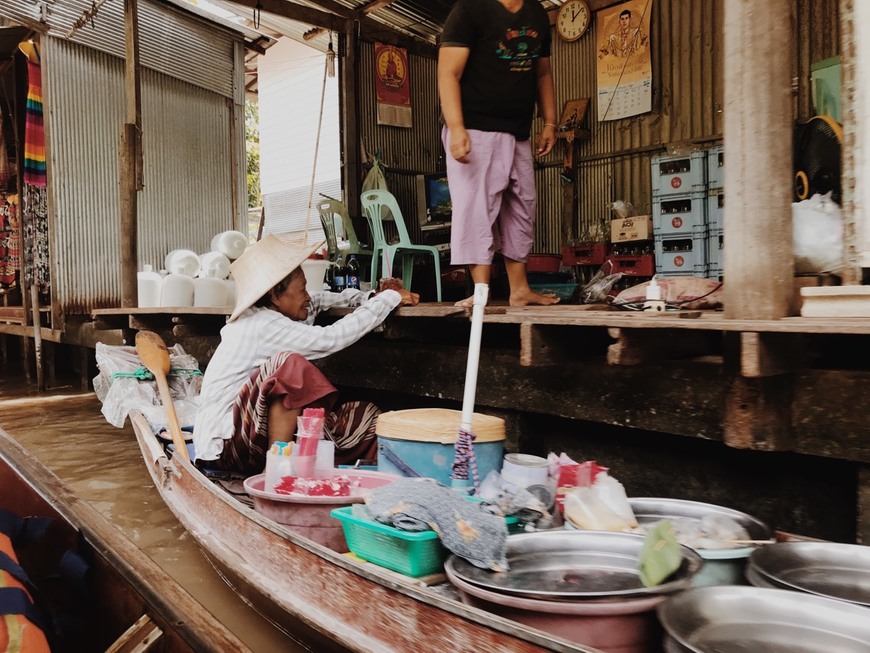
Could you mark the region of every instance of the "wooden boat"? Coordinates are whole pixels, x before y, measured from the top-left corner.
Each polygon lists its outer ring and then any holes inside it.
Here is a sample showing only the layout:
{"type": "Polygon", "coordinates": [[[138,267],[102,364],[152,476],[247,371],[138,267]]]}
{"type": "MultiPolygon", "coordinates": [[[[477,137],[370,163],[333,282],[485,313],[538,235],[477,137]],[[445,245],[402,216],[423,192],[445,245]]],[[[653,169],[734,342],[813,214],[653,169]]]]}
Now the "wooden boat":
{"type": "Polygon", "coordinates": [[[63,639],[52,642],[54,651],[84,653],[91,651],[218,652],[250,650],[164,571],[85,501],[79,498],[57,477],[6,432],[0,428],[0,508],[24,517],[46,517],[52,520],[42,537],[25,547],[20,554],[21,565],[36,584],[42,604],[72,612],[55,614],[58,620],[74,617],[79,625],[63,639]],[[60,582],[69,575],[57,574],[57,564],[62,554],[87,563],[87,572],[71,582],[60,582]]]}
{"type": "Polygon", "coordinates": [[[136,436],[155,484],[166,503],[233,589],[271,621],[318,651],[407,651],[441,653],[450,651],[499,652],[563,651],[594,653],[598,651],[467,605],[453,595],[400,576],[369,563],[362,564],[318,544],[259,514],[207,479],[193,464],[177,455],[170,459],[140,413],[131,415],[136,436]]]}

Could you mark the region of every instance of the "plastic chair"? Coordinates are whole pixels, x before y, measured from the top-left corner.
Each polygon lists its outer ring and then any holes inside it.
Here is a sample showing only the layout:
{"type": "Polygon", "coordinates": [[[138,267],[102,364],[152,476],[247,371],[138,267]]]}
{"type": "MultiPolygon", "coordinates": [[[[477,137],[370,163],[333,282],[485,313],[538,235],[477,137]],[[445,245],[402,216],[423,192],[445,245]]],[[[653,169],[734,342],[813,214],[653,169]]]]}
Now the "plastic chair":
{"type": "Polygon", "coordinates": [[[378,278],[377,272],[379,266],[383,261],[386,275],[392,275],[397,253],[402,257],[402,279],[404,288],[411,290],[414,256],[418,254],[429,254],[433,257],[435,276],[437,301],[441,302],[441,286],[440,253],[435,247],[415,244],[411,242],[401,211],[395,198],[390,192],[383,190],[373,190],[362,193],[361,202],[373,234],[371,278],[374,287],[378,278]],[[385,236],[383,211],[384,207],[391,214],[399,239],[397,243],[388,243],[385,236]]]}
{"type": "Polygon", "coordinates": [[[348,254],[354,254],[366,256],[372,256],[372,250],[366,249],[359,241],[346,207],[341,201],[330,199],[325,199],[317,202],[317,208],[327,242],[328,257],[330,261],[335,261],[339,253],[338,241],[340,233],[349,243],[348,254]]]}

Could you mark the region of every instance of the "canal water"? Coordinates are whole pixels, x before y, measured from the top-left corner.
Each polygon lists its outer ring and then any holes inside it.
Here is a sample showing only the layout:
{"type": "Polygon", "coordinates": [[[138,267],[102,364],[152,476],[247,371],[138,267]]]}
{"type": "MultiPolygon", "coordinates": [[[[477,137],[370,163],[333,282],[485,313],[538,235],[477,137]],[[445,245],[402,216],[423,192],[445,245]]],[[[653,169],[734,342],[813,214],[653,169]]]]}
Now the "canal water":
{"type": "Polygon", "coordinates": [[[100,413],[100,404],[93,393],[83,394],[68,386],[56,388],[39,395],[28,389],[22,378],[5,370],[0,379],[0,426],[19,441],[84,499],[88,501],[165,570],[244,642],[256,652],[299,652],[309,650],[274,627],[239,599],[217,574],[167,507],[152,484],[130,426],[118,429],[108,424],[100,413]]]}

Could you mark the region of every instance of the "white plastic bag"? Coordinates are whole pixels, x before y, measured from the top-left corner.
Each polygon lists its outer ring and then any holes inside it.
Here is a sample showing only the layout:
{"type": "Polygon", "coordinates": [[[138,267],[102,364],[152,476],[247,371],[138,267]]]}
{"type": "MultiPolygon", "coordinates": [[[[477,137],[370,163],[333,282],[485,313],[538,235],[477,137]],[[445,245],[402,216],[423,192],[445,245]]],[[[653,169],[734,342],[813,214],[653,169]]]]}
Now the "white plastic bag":
{"type": "Polygon", "coordinates": [[[591,530],[628,531],[638,526],[637,522],[626,495],[623,485],[605,472],[600,472],[591,487],[579,487],[569,492],[565,499],[564,514],[578,528],[591,530]]]}
{"type": "Polygon", "coordinates": [[[792,204],[795,271],[799,273],[811,274],[832,273],[838,272],[843,266],[844,230],[840,209],[829,194],[824,195],[816,194],[806,200],[792,204]]]}
{"type": "MultiPolygon", "coordinates": [[[[123,428],[127,416],[132,409],[139,409],[153,428],[165,427],[167,422],[155,381],[141,380],[130,375],[143,366],[133,346],[112,346],[97,342],[95,350],[97,363],[100,373],[93,380],[95,393],[102,404],[101,412],[109,423],[118,428],[123,428]]],[[[180,425],[185,426],[193,425],[198,407],[202,376],[198,373],[198,361],[185,352],[181,346],[177,344],[169,348],[171,369],[178,371],[168,376],[168,383],[180,425]]]]}

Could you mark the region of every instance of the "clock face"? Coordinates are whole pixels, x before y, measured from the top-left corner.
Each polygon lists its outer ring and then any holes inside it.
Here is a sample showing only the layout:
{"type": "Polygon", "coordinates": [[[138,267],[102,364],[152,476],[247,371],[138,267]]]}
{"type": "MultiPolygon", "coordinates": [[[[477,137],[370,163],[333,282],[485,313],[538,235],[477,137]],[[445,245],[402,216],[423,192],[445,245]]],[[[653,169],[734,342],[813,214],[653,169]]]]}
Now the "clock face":
{"type": "Polygon", "coordinates": [[[565,41],[573,41],[578,39],[585,33],[589,26],[590,22],[590,13],[589,8],[586,2],[582,0],[569,0],[560,7],[556,23],[558,33],[565,41]]]}

